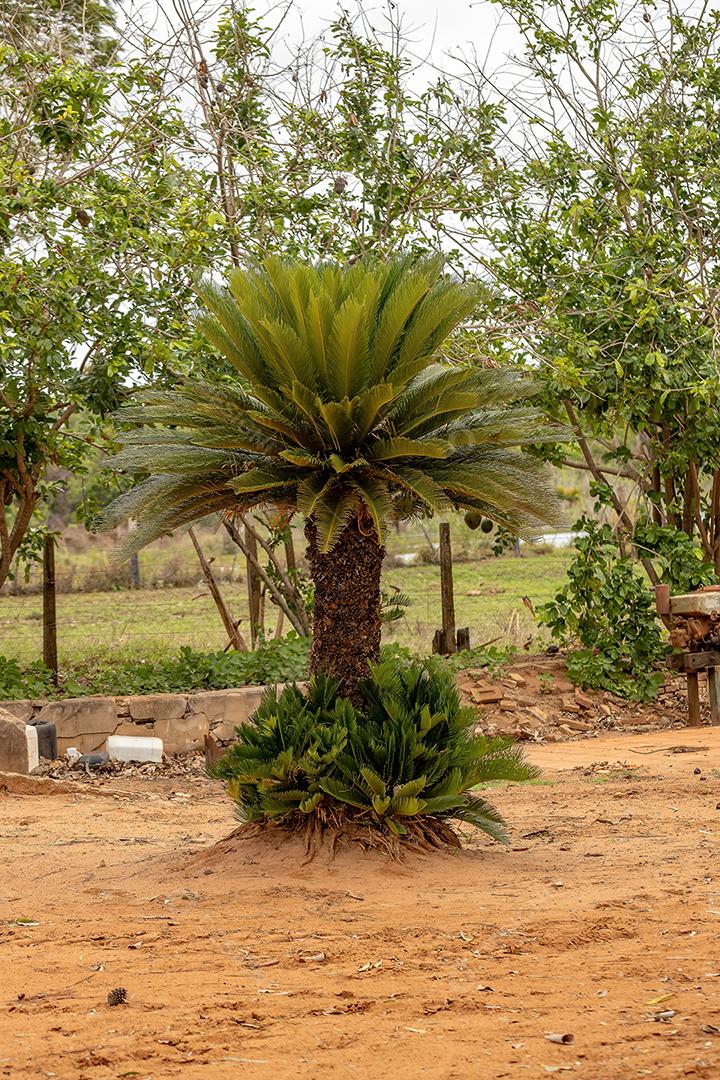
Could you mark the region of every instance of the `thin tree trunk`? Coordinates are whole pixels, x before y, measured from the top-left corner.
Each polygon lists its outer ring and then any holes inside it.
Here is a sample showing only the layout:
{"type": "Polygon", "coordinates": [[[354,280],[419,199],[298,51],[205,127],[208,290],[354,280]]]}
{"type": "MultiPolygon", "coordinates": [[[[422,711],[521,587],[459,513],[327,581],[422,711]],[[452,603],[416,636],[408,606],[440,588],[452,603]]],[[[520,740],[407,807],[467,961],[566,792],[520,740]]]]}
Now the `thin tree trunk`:
{"type": "MultiPolygon", "coordinates": [[[[262,535],[249,521],[246,515],[241,515],[241,520],[245,526],[245,535],[251,534],[264,550],[277,573],[280,583],[278,587],[290,606],[294,608],[299,622],[302,626],[301,634],[308,637],[310,633],[310,624],[305,612],[303,601],[295,582],[283,568],[282,564],[272,547],[262,535]]],[[[266,589],[269,589],[270,579],[262,567],[259,571],[255,569],[266,589]]],[[[292,569],[295,570],[294,551],[292,551],[292,538],[290,533],[290,544],[292,559],[292,569]]],[[[254,556],[258,556],[256,547],[254,556]]],[[[286,542],[286,556],[287,554],[287,540],[286,542]]],[[[288,562],[288,571],[291,563],[288,562]]]]}
{"type": "Polygon", "coordinates": [[[713,479],[711,498],[711,520],[714,561],[716,575],[720,580],[720,469],[715,471],[713,479]]]}
{"type": "MultiPolygon", "coordinates": [[[[691,470],[686,475],[683,487],[682,510],[682,529],[688,537],[692,538],[694,533],[695,517],[696,512],[695,505],[695,493],[691,470]]],[[[700,510],[699,503],[696,509],[700,510]]]]}
{"type": "MultiPolygon", "coordinates": [[[[595,462],[573,406],[569,400],[563,399],[563,404],[577,437],[578,444],[581,450],[583,457],[595,479],[608,487],[611,501],[620,522],[626,529],[631,538],[634,531],[634,524],[620,500],[617,493],[608,482],[601,469],[595,462]]],[[[643,555],[640,560],[652,585],[659,585],[659,577],[650,559],[643,555]]]]}
{"type": "Polygon", "coordinates": [[[341,693],[359,705],[362,700],[357,684],[368,675],[368,663],[379,660],[381,629],[381,600],[380,589],[382,564],[385,552],[374,534],[366,535],[359,530],[357,522],[353,521],[346,527],[332,551],[323,554],[318,547],[315,525],[309,520],[305,528],[309,569],[314,584],[313,635],[310,668],[311,675],[321,673],[337,677],[341,683],[341,693]]]}
{"type": "Polygon", "coordinates": [[[299,613],[292,609],[275,582],[266,575],[256,556],[252,555],[249,548],[246,544],[242,534],[231,520],[226,520],[223,526],[236,544],[251,563],[257,575],[259,580],[263,580],[275,603],[282,609],[292,625],[300,636],[307,636],[308,630],[299,617],[299,613]]]}
{"type": "MultiPolygon", "coordinates": [[[[652,481],[653,491],[657,493],[658,497],[662,498],[661,477],[659,465],[656,464],[653,469],[652,476],[652,481]]],[[[659,502],[652,502],[652,516],[655,523],[662,526],[664,522],[661,506],[659,502]]]]}
{"type": "Polygon", "coordinates": [[[247,651],[247,646],[226,604],[208,561],[204,555],[193,528],[189,528],[188,532],[198,557],[204,575],[212,596],[227,632],[230,643],[240,652],[247,651]]]}

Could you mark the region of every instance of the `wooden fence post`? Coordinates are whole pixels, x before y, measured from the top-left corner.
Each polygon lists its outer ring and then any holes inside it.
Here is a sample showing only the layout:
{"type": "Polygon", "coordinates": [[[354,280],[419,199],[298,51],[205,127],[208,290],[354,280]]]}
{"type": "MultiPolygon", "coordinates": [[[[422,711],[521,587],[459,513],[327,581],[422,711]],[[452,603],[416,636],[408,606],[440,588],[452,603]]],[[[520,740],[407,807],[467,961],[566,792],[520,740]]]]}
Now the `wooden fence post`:
{"type": "Polygon", "coordinates": [[[258,552],[257,541],[253,530],[244,525],[244,540],[250,554],[246,559],[247,586],[251,637],[251,647],[255,649],[259,633],[262,629],[261,622],[261,580],[253,564],[252,559],[257,560],[258,552]]]}
{"type": "Polygon", "coordinates": [[[443,651],[446,655],[456,652],[456,638],[452,560],[450,533],[450,524],[442,521],[439,526],[439,547],[442,615],[443,651]]]}
{"type": "Polygon", "coordinates": [[[297,567],[293,536],[291,526],[288,524],[285,529],[283,541],[286,560],[286,567],[290,580],[294,582],[294,577],[297,567]]]}
{"type": "Polygon", "coordinates": [[[699,687],[699,679],[697,671],[689,671],[687,676],[689,726],[699,726],[701,722],[699,687]]]}
{"type": "Polygon", "coordinates": [[[57,635],[56,600],[55,557],[55,538],[47,532],[44,539],[43,564],[43,663],[53,673],[53,682],[57,685],[58,677],[57,635]]]}

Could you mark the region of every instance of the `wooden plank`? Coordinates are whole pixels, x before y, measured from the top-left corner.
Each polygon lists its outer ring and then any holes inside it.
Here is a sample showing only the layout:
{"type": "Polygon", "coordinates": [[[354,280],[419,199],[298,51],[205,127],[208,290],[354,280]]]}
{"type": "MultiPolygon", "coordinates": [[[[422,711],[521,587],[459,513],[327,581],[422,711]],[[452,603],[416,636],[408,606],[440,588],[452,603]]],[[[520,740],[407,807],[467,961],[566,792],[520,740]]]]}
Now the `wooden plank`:
{"type": "Polygon", "coordinates": [[[720,674],[717,667],[710,667],[707,672],[711,717],[711,722],[714,726],[720,724],[720,674]]]}
{"type": "Polygon", "coordinates": [[[705,651],[689,652],[684,654],[684,666],[687,671],[697,671],[720,665],[720,651],[711,650],[705,651]]]}
{"type": "Polygon", "coordinates": [[[456,638],[452,560],[450,533],[450,524],[442,521],[439,526],[439,547],[441,590],[443,649],[444,654],[448,655],[456,651],[456,638]]]}
{"type": "Polygon", "coordinates": [[[720,615],[720,593],[716,591],[699,592],[670,597],[670,611],[672,615],[710,615],[714,612],[720,615]]]}
{"type": "Polygon", "coordinates": [[[687,678],[688,692],[688,721],[690,726],[699,726],[701,722],[700,711],[699,682],[698,675],[696,672],[688,672],[687,678]]]}

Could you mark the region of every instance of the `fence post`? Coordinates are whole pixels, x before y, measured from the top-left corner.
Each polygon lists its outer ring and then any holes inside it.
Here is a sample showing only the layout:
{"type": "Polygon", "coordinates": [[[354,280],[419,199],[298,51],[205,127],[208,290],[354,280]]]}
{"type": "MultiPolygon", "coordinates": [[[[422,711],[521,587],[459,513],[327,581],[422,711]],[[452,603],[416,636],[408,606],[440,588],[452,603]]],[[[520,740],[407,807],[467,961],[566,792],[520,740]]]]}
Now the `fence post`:
{"type": "Polygon", "coordinates": [[[130,558],[130,568],[131,584],[132,588],[139,589],[141,584],[139,556],[136,552],[130,558]]]}
{"type": "Polygon", "coordinates": [[[52,534],[46,533],[44,539],[43,562],[43,664],[52,671],[53,681],[57,685],[58,677],[56,595],[55,562],[55,539],[52,534]]]}
{"type": "Polygon", "coordinates": [[[439,549],[441,588],[443,651],[446,655],[456,652],[456,639],[452,560],[450,533],[450,524],[442,521],[439,526],[439,549]]]}
{"type": "Polygon", "coordinates": [[[257,560],[258,550],[256,538],[252,530],[245,524],[244,529],[244,540],[250,554],[246,559],[247,586],[251,637],[251,648],[256,648],[258,636],[262,629],[261,624],[261,581],[251,559],[257,560]]]}
{"type": "Polygon", "coordinates": [[[297,568],[293,537],[291,526],[288,524],[285,529],[283,541],[286,560],[286,566],[290,580],[294,582],[294,576],[297,568]]]}

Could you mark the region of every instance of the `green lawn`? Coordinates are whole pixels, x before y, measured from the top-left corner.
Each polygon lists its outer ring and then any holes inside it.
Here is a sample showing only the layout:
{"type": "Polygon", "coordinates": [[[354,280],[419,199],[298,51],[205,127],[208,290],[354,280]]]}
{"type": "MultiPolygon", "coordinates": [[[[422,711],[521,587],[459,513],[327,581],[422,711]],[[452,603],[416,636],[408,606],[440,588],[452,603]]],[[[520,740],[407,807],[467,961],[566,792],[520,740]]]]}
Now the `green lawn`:
{"type": "MultiPolygon", "coordinates": [[[[154,659],[176,654],[182,644],[206,651],[225,647],[226,639],[216,609],[203,584],[182,587],[58,594],[58,642],[60,665],[77,670],[85,664],[122,658],[154,659]]],[[[510,556],[454,564],[456,625],[470,627],[472,645],[479,645],[497,637],[519,646],[538,630],[522,598],[526,595],[535,606],[551,598],[564,579],[571,552],[565,551],[517,558],[510,556]]],[[[438,567],[433,565],[387,569],[384,588],[396,587],[410,596],[413,602],[402,621],[386,626],[385,639],[408,645],[417,653],[429,652],[434,630],[440,625],[440,588],[438,567]]],[[[26,664],[42,655],[42,599],[39,594],[15,596],[4,594],[0,597],[0,653],[26,664]]],[[[245,584],[237,581],[224,583],[223,590],[235,618],[243,617],[241,628],[247,633],[247,608],[245,584]]],[[[269,607],[269,634],[274,626],[276,609],[269,607]]]]}
{"type": "MultiPolygon", "coordinates": [[[[511,644],[522,645],[532,633],[538,635],[538,629],[530,611],[522,601],[526,596],[534,607],[551,599],[564,582],[567,567],[573,555],[567,551],[518,558],[510,556],[454,563],[454,584],[456,625],[469,627],[473,647],[498,636],[511,644]]],[[[439,567],[432,565],[388,569],[383,585],[397,587],[411,597],[412,603],[403,621],[386,627],[386,640],[397,640],[419,650],[429,651],[434,631],[441,623],[439,567]]]]}

